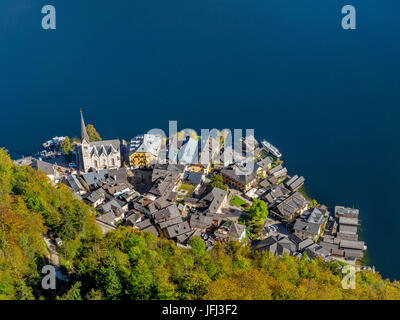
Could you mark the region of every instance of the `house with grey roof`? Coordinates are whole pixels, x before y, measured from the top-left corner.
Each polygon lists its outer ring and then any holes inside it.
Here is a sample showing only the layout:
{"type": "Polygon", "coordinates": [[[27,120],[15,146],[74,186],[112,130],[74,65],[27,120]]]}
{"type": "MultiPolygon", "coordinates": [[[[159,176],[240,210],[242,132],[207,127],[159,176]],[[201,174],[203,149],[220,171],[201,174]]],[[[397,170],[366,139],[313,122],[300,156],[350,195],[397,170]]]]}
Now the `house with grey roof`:
{"type": "Polygon", "coordinates": [[[268,157],[266,157],[261,160],[257,162],[257,171],[256,169],[257,174],[262,176],[264,177],[266,176],[268,171],[271,169],[272,165],[272,160],[268,157]]]}
{"type": "Polygon", "coordinates": [[[158,211],[153,214],[153,217],[156,223],[160,223],[174,218],[180,217],[180,213],[176,205],[174,204],[171,205],[158,211]]]}
{"type": "Polygon", "coordinates": [[[131,211],[127,217],[126,217],[125,221],[125,225],[130,226],[135,226],[139,223],[143,221],[145,219],[145,215],[143,213],[132,211],[132,213],[131,211]]]}
{"type": "Polygon", "coordinates": [[[314,259],[315,258],[320,257],[324,259],[328,257],[330,254],[330,252],[321,246],[315,243],[306,248],[304,251],[304,252],[310,259],[314,259]]]}
{"type": "Polygon", "coordinates": [[[179,223],[172,226],[168,227],[166,233],[167,231],[168,238],[171,239],[175,238],[180,235],[187,233],[191,231],[191,229],[187,221],[186,221],[179,223]]]}
{"type": "Polygon", "coordinates": [[[83,199],[87,202],[94,207],[97,207],[102,204],[105,199],[105,195],[97,191],[92,191],[83,196],[83,199]]]}
{"type": "Polygon", "coordinates": [[[227,191],[215,187],[211,189],[211,191],[202,198],[201,198],[200,202],[205,203],[206,207],[208,208],[204,211],[207,213],[221,213],[222,208],[224,207],[227,201],[227,191]]]}
{"type": "Polygon", "coordinates": [[[80,195],[82,195],[87,191],[79,180],[76,175],[68,175],[65,180],[67,185],[72,189],[72,191],[80,195]]]}
{"type": "Polygon", "coordinates": [[[304,212],[309,208],[309,201],[304,198],[300,193],[294,192],[288,196],[283,200],[276,205],[275,207],[271,208],[271,212],[272,212],[279,217],[284,221],[293,221],[296,217],[300,215],[304,212]]]}
{"type": "Polygon", "coordinates": [[[224,182],[231,186],[242,191],[246,192],[251,189],[254,184],[256,181],[257,176],[255,172],[253,171],[250,173],[241,172],[240,168],[235,167],[231,169],[222,169],[221,172],[224,182]]]}
{"type": "Polygon", "coordinates": [[[359,210],[358,209],[341,206],[335,206],[334,210],[335,216],[335,218],[345,217],[346,218],[358,218],[359,214],[359,210]]]}
{"type": "Polygon", "coordinates": [[[283,167],[281,166],[283,165],[279,165],[269,170],[268,174],[271,176],[276,177],[274,178],[279,178],[284,176],[287,175],[287,169],[283,167]]]}
{"type": "Polygon", "coordinates": [[[303,176],[300,177],[296,175],[294,176],[284,183],[287,188],[291,191],[297,191],[300,187],[304,185],[305,180],[303,176]]]}
{"type": "Polygon", "coordinates": [[[252,248],[253,251],[267,251],[271,252],[275,256],[281,256],[285,254],[291,255],[295,255],[297,251],[297,247],[296,244],[286,237],[279,235],[275,236],[271,236],[263,240],[259,240],[253,243],[252,248]]]}
{"type": "Polygon", "coordinates": [[[115,223],[119,221],[116,214],[112,211],[108,211],[96,217],[96,221],[97,220],[106,224],[108,224],[114,226],[115,226],[115,223]]]}
{"type": "Polygon", "coordinates": [[[81,175],[81,176],[83,184],[87,183],[86,184],[87,186],[92,189],[96,189],[100,187],[106,182],[106,178],[108,173],[108,169],[102,169],[104,170],[92,171],[81,175]]]}
{"type": "Polygon", "coordinates": [[[296,219],[293,229],[297,235],[303,238],[309,238],[315,241],[321,233],[326,222],[327,218],[318,208],[313,208],[303,214],[303,215],[296,219]]]}
{"type": "Polygon", "coordinates": [[[204,174],[201,172],[196,172],[188,170],[184,172],[183,179],[184,182],[194,186],[195,188],[196,191],[201,184],[204,178],[204,174]]]}
{"type": "Polygon", "coordinates": [[[246,230],[245,226],[234,222],[230,220],[226,220],[214,233],[214,236],[216,240],[221,241],[227,241],[228,239],[232,239],[232,240],[241,242],[245,239],[246,235],[246,230]]]}
{"type": "Polygon", "coordinates": [[[202,214],[192,214],[190,217],[190,225],[192,229],[194,229],[204,232],[212,226],[212,219],[209,217],[202,214]]]}
{"type": "Polygon", "coordinates": [[[53,165],[51,163],[36,159],[34,159],[31,164],[30,166],[36,170],[38,170],[44,172],[50,180],[54,180],[56,176],[56,172],[53,165]]]}
{"type": "Polygon", "coordinates": [[[284,194],[282,191],[282,190],[279,185],[271,185],[267,190],[262,196],[262,199],[266,201],[268,204],[272,204],[273,203],[278,199],[284,196],[284,194]]]}

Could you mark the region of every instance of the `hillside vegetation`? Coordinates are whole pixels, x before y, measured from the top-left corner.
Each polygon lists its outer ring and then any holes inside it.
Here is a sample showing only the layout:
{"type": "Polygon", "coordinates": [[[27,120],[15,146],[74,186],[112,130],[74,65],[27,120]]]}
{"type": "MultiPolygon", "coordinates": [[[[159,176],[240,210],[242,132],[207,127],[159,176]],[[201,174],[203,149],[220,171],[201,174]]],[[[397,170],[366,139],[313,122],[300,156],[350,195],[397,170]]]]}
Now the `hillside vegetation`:
{"type": "Polygon", "coordinates": [[[278,258],[271,256],[268,252],[254,253],[234,242],[220,244],[210,251],[205,251],[204,242],[194,237],[190,241],[192,249],[181,249],[172,241],[155,237],[150,233],[142,233],[131,228],[121,227],[103,237],[95,222],[94,211],[82,202],[75,199],[65,186],[52,186],[44,174],[25,166],[20,167],[13,164],[5,150],[0,150],[0,299],[35,299],[54,298],[75,300],[80,299],[400,299],[400,283],[382,279],[379,274],[366,271],[357,273],[356,290],[343,290],[341,284],[342,275],[340,265],[335,262],[327,263],[318,259],[310,261],[304,258],[286,256],[278,258]],[[65,243],[60,251],[60,262],[70,280],[64,292],[58,293],[58,297],[50,295],[41,289],[41,267],[47,263],[47,250],[41,234],[49,229],[55,230],[65,243]]]}

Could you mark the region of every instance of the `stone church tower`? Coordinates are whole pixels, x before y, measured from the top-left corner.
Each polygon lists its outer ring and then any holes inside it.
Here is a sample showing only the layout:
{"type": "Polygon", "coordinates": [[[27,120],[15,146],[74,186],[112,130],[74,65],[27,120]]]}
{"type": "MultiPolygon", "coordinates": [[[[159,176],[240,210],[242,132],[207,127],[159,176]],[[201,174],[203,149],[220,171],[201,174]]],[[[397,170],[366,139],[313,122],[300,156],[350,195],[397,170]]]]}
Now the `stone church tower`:
{"type": "Polygon", "coordinates": [[[88,135],[83,117],[82,110],[81,111],[81,143],[78,149],[79,157],[79,169],[84,172],[88,172],[90,168],[95,170],[108,169],[115,169],[121,167],[121,144],[119,139],[112,140],[108,140],[91,142],[88,135]]]}

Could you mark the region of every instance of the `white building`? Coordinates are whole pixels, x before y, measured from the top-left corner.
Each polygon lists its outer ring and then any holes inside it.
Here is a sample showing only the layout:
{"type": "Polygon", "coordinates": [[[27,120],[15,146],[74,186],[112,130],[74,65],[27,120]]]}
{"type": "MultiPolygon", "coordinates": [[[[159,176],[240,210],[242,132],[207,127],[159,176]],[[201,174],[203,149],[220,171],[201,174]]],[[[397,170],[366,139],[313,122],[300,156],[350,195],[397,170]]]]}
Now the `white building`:
{"type": "Polygon", "coordinates": [[[81,143],[79,147],[78,147],[79,165],[81,171],[87,172],[91,169],[99,170],[102,169],[113,169],[121,167],[121,144],[119,139],[111,140],[90,142],[86,129],[86,128],[81,110],[81,143]]]}

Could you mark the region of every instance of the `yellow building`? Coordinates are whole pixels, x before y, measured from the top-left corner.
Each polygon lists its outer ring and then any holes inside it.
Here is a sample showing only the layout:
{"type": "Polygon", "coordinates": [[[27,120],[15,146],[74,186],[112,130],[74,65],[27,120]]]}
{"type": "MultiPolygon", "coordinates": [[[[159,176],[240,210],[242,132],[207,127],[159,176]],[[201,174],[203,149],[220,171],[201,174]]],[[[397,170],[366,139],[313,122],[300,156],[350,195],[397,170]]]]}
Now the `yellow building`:
{"type": "Polygon", "coordinates": [[[131,141],[129,154],[130,162],[131,166],[136,167],[147,167],[156,162],[161,149],[161,136],[149,134],[144,135],[135,137],[131,141]]]}

